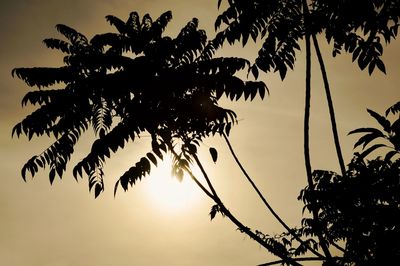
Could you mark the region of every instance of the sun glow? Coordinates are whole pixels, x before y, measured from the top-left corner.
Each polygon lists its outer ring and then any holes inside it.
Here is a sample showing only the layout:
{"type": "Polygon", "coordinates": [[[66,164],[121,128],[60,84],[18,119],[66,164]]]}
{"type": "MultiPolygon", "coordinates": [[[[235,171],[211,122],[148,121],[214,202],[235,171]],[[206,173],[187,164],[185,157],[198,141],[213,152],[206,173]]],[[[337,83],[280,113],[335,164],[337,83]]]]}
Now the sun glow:
{"type": "Polygon", "coordinates": [[[167,212],[175,212],[190,208],[200,199],[201,191],[191,179],[188,175],[184,175],[183,181],[179,181],[176,177],[171,176],[171,161],[168,157],[156,167],[152,169],[150,176],[146,178],[147,182],[146,186],[148,193],[147,193],[150,199],[158,209],[167,212]]]}

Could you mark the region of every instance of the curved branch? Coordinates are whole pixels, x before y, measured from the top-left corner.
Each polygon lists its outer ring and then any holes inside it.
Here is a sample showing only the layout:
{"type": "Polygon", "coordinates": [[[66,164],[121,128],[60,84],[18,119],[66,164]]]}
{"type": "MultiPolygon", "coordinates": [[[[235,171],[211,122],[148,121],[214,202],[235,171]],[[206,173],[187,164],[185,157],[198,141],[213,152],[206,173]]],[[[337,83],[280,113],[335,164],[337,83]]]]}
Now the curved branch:
{"type": "Polygon", "coordinates": [[[339,250],[343,252],[347,252],[346,251],[344,248],[333,242],[333,243],[330,244],[339,250]]]}
{"type": "MultiPolygon", "coordinates": [[[[312,171],[310,155],[309,132],[310,115],[311,97],[311,51],[309,21],[309,11],[308,7],[307,0],[303,0],[302,3],[303,7],[305,31],[306,57],[306,82],[305,103],[304,126],[304,147],[305,165],[309,189],[312,191],[314,190],[314,185],[312,177],[312,171]]],[[[313,205],[312,209],[312,213],[313,219],[316,225],[317,225],[316,232],[320,245],[324,253],[327,258],[328,262],[332,262],[332,256],[330,252],[327,244],[322,232],[322,228],[320,228],[318,218],[318,211],[313,205]]]]}
{"type": "Polygon", "coordinates": [[[273,254],[281,258],[285,262],[291,265],[301,266],[301,264],[297,263],[294,259],[288,256],[288,254],[282,254],[275,249],[267,243],[260,237],[249,228],[244,225],[227,209],[218,196],[205,170],[196,154],[191,154],[194,159],[195,159],[196,163],[200,169],[210,188],[215,198],[213,198],[220,208],[222,213],[226,216],[238,227],[240,231],[245,233],[251,238],[257,242],[266,249],[273,254]]]}
{"type": "Polygon", "coordinates": [[[311,252],[320,258],[324,258],[324,256],[323,255],[319,253],[308,245],[289,227],[275,211],[265,198],[251,178],[246,171],[237,157],[229,140],[225,133],[223,133],[223,136],[234,159],[238,165],[242,172],[250,183],[264,204],[271,213],[286,230],[298,241],[306,247],[311,252]]]}
{"type": "MultiPolygon", "coordinates": [[[[213,194],[205,188],[201,182],[196,178],[190,169],[186,166],[184,166],[184,170],[189,174],[192,179],[200,188],[204,193],[214,201],[216,201],[216,200],[213,194]]],[[[169,146],[170,150],[173,154],[175,157],[179,157],[177,153],[175,151],[172,146],[169,146]]]]}
{"type": "Polygon", "coordinates": [[[316,34],[312,34],[312,38],[314,46],[320,67],[321,72],[323,80],[325,90],[328,106],[331,123],[332,130],[337,156],[342,175],[342,176],[346,176],[346,170],[341,149],[337,128],[335,114],[332,97],[326,70],[322,55],[319,46],[318,41],[315,35],[316,34]]]}
{"type": "MultiPolygon", "coordinates": [[[[298,261],[321,261],[325,260],[323,258],[309,257],[305,257],[301,258],[296,258],[293,260],[298,261]]],[[[284,262],[283,260],[279,260],[277,261],[276,261],[260,264],[257,266],[268,266],[272,265],[283,264],[284,262]]]]}

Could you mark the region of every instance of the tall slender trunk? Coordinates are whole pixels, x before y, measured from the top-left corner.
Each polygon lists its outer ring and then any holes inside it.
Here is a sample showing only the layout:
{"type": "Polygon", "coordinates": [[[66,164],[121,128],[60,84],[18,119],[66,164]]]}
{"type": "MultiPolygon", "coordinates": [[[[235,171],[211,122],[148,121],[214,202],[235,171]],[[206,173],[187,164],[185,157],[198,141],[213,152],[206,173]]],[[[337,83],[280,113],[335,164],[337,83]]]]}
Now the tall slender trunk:
{"type": "Polygon", "coordinates": [[[312,34],[313,43],[317,56],[320,67],[324,85],[327,100],[330,118],[332,131],[334,139],[335,147],[340,168],[342,176],[345,176],[346,170],[341,149],[337,128],[334,108],[332,99],[330,89],[328,78],[325,66],[321,52],[319,46],[318,41],[315,35],[316,34],[312,34]]]}
{"type": "MultiPolygon", "coordinates": [[[[303,6],[304,20],[305,35],[306,53],[306,79],[305,102],[304,125],[304,147],[305,165],[309,189],[312,191],[314,190],[314,183],[312,177],[312,171],[310,155],[309,132],[310,113],[311,105],[311,55],[310,32],[308,20],[309,15],[309,11],[308,7],[307,0],[302,1],[303,6]]],[[[320,245],[327,259],[328,264],[332,266],[332,256],[329,249],[322,232],[322,228],[319,226],[318,211],[313,205],[312,207],[312,214],[318,239],[320,245]]]]}

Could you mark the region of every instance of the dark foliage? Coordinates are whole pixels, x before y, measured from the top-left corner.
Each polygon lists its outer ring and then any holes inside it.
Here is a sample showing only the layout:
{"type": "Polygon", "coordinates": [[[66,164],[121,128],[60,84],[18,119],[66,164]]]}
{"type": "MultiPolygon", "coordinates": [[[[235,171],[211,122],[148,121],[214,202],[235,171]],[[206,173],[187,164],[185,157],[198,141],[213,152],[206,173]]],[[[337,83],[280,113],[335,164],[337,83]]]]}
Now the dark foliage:
{"type": "Polygon", "coordinates": [[[333,56],[343,51],[351,53],[353,61],[357,60],[358,65],[362,69],[368,68],[370,75],[376,67],[383,72],[386,72],[383,61],[380,59],[383,53],[383,41],[387,44],[396,37],[398,33],[400,13],[400,0],[345,0],[341,1],[323,0],[314,0],[312,4],[313,9],[312,13],[314,30],[319,32],[324,31],[327,41],[333,43],[333,56]]]}
{"type": "Polygon", "coordinates": [[[300,49],[298,42],[303,36],[303,17],[301,11],[301,1],[293,1],[289,0],[279,1],[275,0],[271,1],[265,1],[255,0],[253,1],[238,0],[234,1],[228,1],[229,6],[217,19],[215,23],[216,30],[225,24],[226,28],[219,32],[213,41],[218,48],[225,40],[232,44],[237,41],[241,41],[244,46],[250,37],[255,41],[259,38],[263,40],[262,48],[259,50],[257,59],[251,70],[254,76],[258,77],[258,68],[266,72],[273,71],[278,71],[282,79],[284,79],[288,68],[293,69],[295,61],[295,52],[300,49]]]}
{"type": "MultiPolygon", "coordinates": [[[[314,171],[313,175],[315,186],[315,190],[304,189],[299,198],[303,200],[307,209],[317,208],[319,212],[319,226],[326,229],[324,233],[331,243],[341,241],[345,242],[345,250],[340,265],[387,265],[400,259],[400,245],[398,240],[400,236],[400,150],[398,145],[398,137],[400,129],[397,125],[400,121],[399,117],[391,124],[388,119],[372,111],[367,111],[375,118],[386,133],[374,128],[362,128],[352,131],[352,133],[366,133],[356,144],[355,148],[362,144],[363,153],[356,153],[349,166],[345,176],[341,176],[333,172],[320,170],[314,171]],[[384,147],[390,150],[382,157],[371,159],[365,157],[379,147],[384,147]],[[367,148],[370,141],[383,139],[392,145],[375,144],[367,148]]],[[[304,230],[312,234],[316,229],[312,219],[303,219],[304,230]]],[[[399,112],[397,104],[387,110],[394,113],[399,112]]]]}
{"type": "Polygon", "coordinates": [[[231,128],[237,121],[235,112],[219,106],[218,99],[224,95],[234,101],[242,98],[251,100],[258,95],[263,98],[267,89],[263,82],[243,81],[233,74],[249,66],[249,62],[239,58],[212,58],[205,48],[207,41],[206,33],[198,28],[198,20],[194,18],[182,29],[176,38],[164,36],[163,31],[172,17],[171,12],[163,13],[155,22],[147,13],[141,20],[137,12],[132,12],[126,22],[114,16],[106,16],[107,21],[117,29],[116,33],[98,34],[90,40],[76,30],[64,25],[57,25],[57,29],[67,40],[51,39],[43,40],[47,47],[59,50],[65,54],[63,66],[54,68],[42,67],[13,69],[12,74],[25,81],[27,85],[40,89],[28,92],[22,101],[23,106],[27,104],[38,105],[37,109],[14,127],[12,135],[26,134],[30,140],[33,136],[47,135],[55,137],[55,142],[48,148],[28,161],[22,169],[22,175],[25,180],[27,171],[33,176],[38,172],[39,168],[50,167],[49,179],[52,183],[57,174],[61,179],[78,140],[85,131],[92,127],[98,138],[94,141],[90,153],[76,165],[73,171],[75,178],[86,173],[89,177],[89,187],[94,189],[96,198],[104,188],[102,165],[110,156],[129,142],[137,140],[142,133],[151,135],[152,149],[120,177],[115,188],[120,184],[125,190],[150,172],[151,164],[157,165],[157,159],[162,159],[167,150],[179,144],[182,148],[180,154],[181,158],[175,158],[174,173],[181,177],[181,166],[190,162],[189,152],[195,152],[195,147],[205,137],[216,134],[229,133],[231,128]],[[49,88],[55,85],[63,88],[49,88]]]}
{"type": "MultiPolygon", "coordinates": [[[[274,0],[270,1],[256,0],[229,0],[227,9],[220,14],[215,23],[215,28],[220,28],[224,23],[225,27],[218,34],[212,44],[218,48],[225,40],[231,44],[239,40],[245,45],[250,37],[255,41],[259,38],[263,43],[254,65],[251,69],[254,75],[259,76],[256,67],[265,72],[278,71],[283,80],[288,68],[293,69],[296,57],[296,50],[300,49],[299,42],[305,35],[304,16],[305,12],[302,7],[302,0],[274,0]]],[[[377,66],[381,72],[386,72],[385,66],[381,58],[383,51],[382,42],[388,43],[396,37],[398,33],[400,13],[400,0],[344,0],[340,1],[332,0],[312,0],[309,6],[308,30],[313,34],[324,33],[326,40],[333,45],[333,57],[344,51],[352,54],[353,61],[357,60],[358,65],[362,69],[368,68],[370,75],[377,66]]]]}

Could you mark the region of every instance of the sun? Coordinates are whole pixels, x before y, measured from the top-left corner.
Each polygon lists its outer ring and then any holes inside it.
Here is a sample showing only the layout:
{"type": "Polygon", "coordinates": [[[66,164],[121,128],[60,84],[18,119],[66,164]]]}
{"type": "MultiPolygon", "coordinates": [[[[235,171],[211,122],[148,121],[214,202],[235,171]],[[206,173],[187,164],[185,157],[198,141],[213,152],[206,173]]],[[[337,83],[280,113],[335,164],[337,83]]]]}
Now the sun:
{"type": "Polygon", "coordinates": [[[182,181],[179,180],[171,175],[171,158],[166,158],[161,162],[159,163],[157,167],[152,168],[151,174],[146,179],[147,181],[146,188],[149,199],[154,205],[154,206],[162,211],[169,212],[178,212],[193,207],[200,198],[201,192],[195,183],[191,180],[189,176],[185,175],[182,181]]]}

